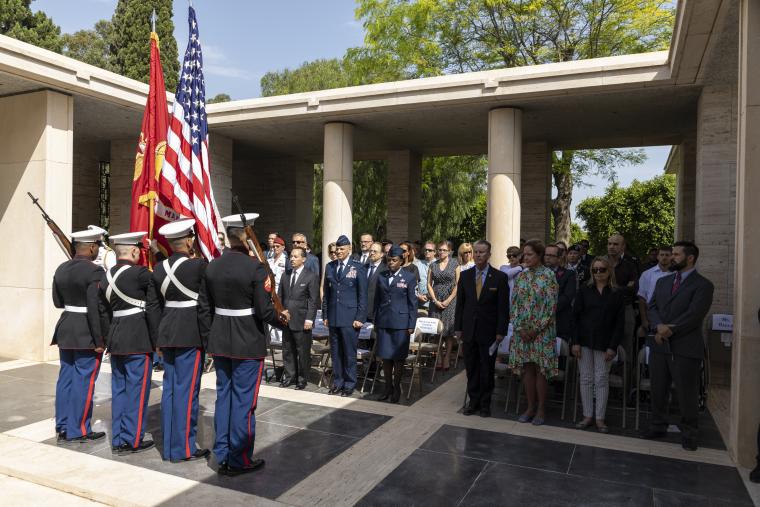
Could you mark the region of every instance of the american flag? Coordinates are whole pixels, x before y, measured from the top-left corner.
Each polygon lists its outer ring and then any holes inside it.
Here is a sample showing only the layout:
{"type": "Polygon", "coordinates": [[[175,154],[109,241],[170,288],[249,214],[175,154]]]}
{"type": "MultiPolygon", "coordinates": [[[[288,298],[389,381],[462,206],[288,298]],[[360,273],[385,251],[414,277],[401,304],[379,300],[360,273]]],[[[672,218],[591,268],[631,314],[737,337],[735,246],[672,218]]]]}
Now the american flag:
{"type": "Polygon", "coordinates": [[[159,184],[160,200],[182,215],[195,218],[197,240],[203,256],[210,260],[220,255],[216,245],[217,228],[220,223],[220,218],[211,187],[208,151],[208,131],[205,106],[205,84],[202,68],[202,53],[194,7],[189,7],[189,39],[180,73],[180,78],[172,110],[167,136],[167,146],[159,184]]]}

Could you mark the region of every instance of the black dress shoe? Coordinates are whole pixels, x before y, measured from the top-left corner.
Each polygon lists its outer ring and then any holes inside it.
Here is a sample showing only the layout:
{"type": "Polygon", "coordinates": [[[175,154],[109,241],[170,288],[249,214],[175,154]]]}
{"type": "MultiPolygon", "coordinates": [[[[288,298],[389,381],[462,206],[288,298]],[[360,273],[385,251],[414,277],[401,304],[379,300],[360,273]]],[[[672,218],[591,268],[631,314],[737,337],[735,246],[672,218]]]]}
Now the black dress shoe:
{"type": "Polygon", "coordinates": [[[153,448],[155,444],[152,440],[144,440],[136,447],[126,444],[120,447],[120,454],[132,454],[137,453],[153,448]]]}
{"type": "Polygon", "coordinates": [[[475,414],[479,410],[477,406],[471,405],[467,405],[463,410],[463,414],[467,416],[475,414]]]}
{"type": "Polygon", "coordinates": [[[194,461],[199,459],[203,459],[209,456],[211,450],[203,448],[205,449],[197,449],[190,457],[177,460],[171,460],[172,463],[178,463],[190,461],[194,461]]]}
{"type": "Polygon", "coordinates": [[[232,467],[228,465],[226,468],[226,475],[231,476],[235,476],[239,475],[253,472],[264,467],[265,463],[264,459],[254,459],[250,464],[243,467],[232,467]]]}
{"type": "Polygon", "coordinates": [[[123,444],[119,446],[113,446],[111,447],[112,451],[113,454],[117,454],[120,455],[130,453],[131,446],[128,444],[123,444]]]}
{"type": "Polygon", "coordinates": [[[229,467],[228,468],[228,464],[226,461],[218,464],[217,473],[221,475],[228,475],[228,471],[229,467]]]}
{"type": "Polygon", "coordinates": [[[334,395],[342,392],[342,388],[336,387],[337,386],[333,386],[329,389],[328,394],[330,395],[334,395]]]}
{"type": "Polygon", "coordinates": [[[377,398],[379,402],[380,401],[385,401],[390,399],[392,395],[392,391],[386,390],[381,396],[377,398]]]}
{"type": "Polygon", "coordinates": [[[690,438],[682,437],[682,445],[683,449],[690,451],[695,451],[699,448],[698,447],[696,440],[690,438]]]}
{"type": "Polygon", "coordinates": [[[61,442],[66,440],[66,432],[62,431],[61,432],[57,432],[56,437],[58,442],[61,442]]]}
{"type": "Polygon", "coordinates": [[[104,432],[90,432],[85,436],[87,440],[98,440],[104,437],[105,437],[106,433],[104,432]]]}
{"type": "Polygon", "coordinates": [[[353,395],[354,389],[345,389],[341,391],[341,397],[349,397],[353,395]]]}
{"type": "Polygon", "coordinates": [[[292,380],[288,379],[284,380],[282,380],[280,384],[280,387],[285,388],[290,387],[290,386],[295,384],[296,382],[292,380]]]}
{"type": "Polygon", "coordinates": [[[303,390],[306,388],[307,384],[307,382],[303,381],[305,382],[300,382],[296,384],[295,389],[298,390],[303,390]]]}
{"type": "Polygon", "coordinates": [[[639,434],[640,438],[650,440],[656,439],[663,438],[667,436],[667,432],[663,430],[658,430],[651,428],[639,434]]]}
{"type": "Polygon", "coordinates": [[[482,408],[479,413],[480,417],[489,417],[491,416],[491,412],[489,408],[482,408]]]}

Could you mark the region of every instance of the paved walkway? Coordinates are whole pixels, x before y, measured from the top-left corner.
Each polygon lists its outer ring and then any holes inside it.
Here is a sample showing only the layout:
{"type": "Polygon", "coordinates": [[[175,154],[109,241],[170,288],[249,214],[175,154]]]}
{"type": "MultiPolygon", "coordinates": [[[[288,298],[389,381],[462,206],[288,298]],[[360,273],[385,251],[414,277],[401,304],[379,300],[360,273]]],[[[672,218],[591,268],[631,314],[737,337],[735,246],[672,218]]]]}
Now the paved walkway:
{"type": "MultiPolygon", "coordinates": [[[[53,394],[58,365],[8,361],[0,363],[0,484],[4,505],[96,505],[237,505],[623,505],[662,506],[679,505],[751,505],[758,488],[746,482],[746,470],[737,470],[724,450],[707,448],[691,453],[669,442],[651,442],[618,435],[606,435],[554,426],[536,427],[498,418],[465,417],[460,412],[466,378],[460,373],[408,407],[263,385],[257,414],[256,456],[267,459],[266,468],[254,474],[232,478],[217,476],[214,462],[163,463],[158,449],[126,457],[112,456],[108,440],[93,443],[57,445],[53,429],[53,394]]],[[[213,442],[214,373],[202,377],[199,442],[206,447],[213,442]]],[[[105,363],[96,387],[94,429],[110,431],[110,370],[105,363]]],[[[159,405],[161,392],[159,375],[155,375],[151,393],[148,430],[160,443],[159,405]]]]}

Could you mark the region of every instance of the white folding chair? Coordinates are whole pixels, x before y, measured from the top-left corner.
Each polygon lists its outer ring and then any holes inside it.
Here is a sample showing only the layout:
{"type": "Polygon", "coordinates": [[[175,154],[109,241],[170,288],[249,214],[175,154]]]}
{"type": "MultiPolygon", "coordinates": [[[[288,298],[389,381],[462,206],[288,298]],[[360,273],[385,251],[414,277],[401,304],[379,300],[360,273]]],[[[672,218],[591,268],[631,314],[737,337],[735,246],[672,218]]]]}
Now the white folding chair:
{"type": "MultiPolygon", "coordinates": [[[[421,389],[421,372],[422,366],[421,359],[426,356],[429,357],[435,355],[436,359],[441,354],[443,325],[440,319],[428,317],[421,317],[417,319],[414,332],[410,340],[410,353],[406,362],[411,362],[412,372],[407,398],[407,400],[410,396],[415,377],[417,376],[421,389]]],[[[431,378],[432,383],[434,381],[436,370],[432,367],[433,372],[431,378]]]]}

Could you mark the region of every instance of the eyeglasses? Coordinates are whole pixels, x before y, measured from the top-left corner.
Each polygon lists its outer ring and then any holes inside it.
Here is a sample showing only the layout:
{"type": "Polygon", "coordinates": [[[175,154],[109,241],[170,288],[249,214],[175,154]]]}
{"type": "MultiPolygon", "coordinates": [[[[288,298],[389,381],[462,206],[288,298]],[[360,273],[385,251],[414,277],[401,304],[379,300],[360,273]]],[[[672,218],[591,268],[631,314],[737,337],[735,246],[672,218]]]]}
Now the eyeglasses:
{"type": "Polygon", "coordinates": [[[303,240],[302,240],[293,240],[292,243],[295,244],[302,244],[307,242],[303,240]]]}
{"type": "Polygon", "coordinates": [[[426,247],[425,252],[433,252],[436,250],[432,249],[427,249],[426,247]]]}
{"type": "Polygon", "coordinates": [[[447,252],[450,250],[443,248],[444,249],[439,248],[438,251],[439,252],[447,252]]]}
{"type": "Polygon", "coordinates": [[[592,273],[596,274],[605,273],[607,272],[607,268],[603,267],[601,268],[592,268],[592,273]]]}

